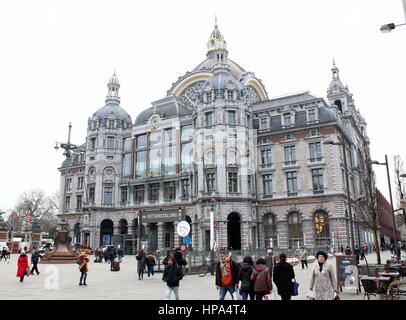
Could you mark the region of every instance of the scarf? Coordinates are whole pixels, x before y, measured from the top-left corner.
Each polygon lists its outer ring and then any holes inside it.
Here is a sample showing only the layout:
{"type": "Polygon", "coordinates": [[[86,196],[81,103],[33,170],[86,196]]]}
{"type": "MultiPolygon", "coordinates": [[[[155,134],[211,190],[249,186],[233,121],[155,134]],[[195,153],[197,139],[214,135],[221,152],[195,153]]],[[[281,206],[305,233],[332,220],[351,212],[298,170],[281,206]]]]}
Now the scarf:
{"type": "Polygon", "coordinates": [[[223,262],[220,261],[220,267],[223,273],[223,276],[227,276],[228,274],[228,272],[226,266],[229,261],[229,259],[227,259],[223,262]]]}
{"type": "Polygon", "coordinates": [[[320,264],[322,263],[318,262],[319,266],[319,270],[321,273],[324,265],[324,263],[320,264]]]}

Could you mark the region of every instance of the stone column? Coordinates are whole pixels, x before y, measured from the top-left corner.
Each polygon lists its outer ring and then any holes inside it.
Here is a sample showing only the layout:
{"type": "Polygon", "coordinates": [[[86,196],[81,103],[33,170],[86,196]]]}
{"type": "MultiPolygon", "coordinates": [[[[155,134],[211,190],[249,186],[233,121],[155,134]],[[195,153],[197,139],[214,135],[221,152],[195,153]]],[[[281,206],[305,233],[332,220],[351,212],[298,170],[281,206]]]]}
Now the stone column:
{"type": "Polygon", "coordinates": [[[315,239],[315,231],[314,226],[313,219],[309,218],[303,218],[302,221],[303,241],[303,245],[307,248],[313,248],[316,246],[315,239]]]}
{"type": "Polygon", "coordinates": [[[165,223],[163,222],[158,222],[158,249],[161,250],[164,248],[165,248],[165,223]]]}

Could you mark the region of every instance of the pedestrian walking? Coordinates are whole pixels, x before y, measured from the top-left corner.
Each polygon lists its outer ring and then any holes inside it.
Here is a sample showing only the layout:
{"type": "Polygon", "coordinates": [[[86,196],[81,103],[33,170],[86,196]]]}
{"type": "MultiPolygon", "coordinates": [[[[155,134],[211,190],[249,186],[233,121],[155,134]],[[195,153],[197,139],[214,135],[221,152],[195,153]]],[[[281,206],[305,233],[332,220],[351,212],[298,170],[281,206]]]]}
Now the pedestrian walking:
{"type": "Polygon", "coordinates": [[[355,246],[354,251],[355,256],[356,254],[356,262],[357,266],[359,264],[360,256],[360,250],[358,246],[355,246]]]}
{"type": "Polygon", "coordinates": [[[118,256],[118,262],[122,263],[121,262],[123,257],[124,257],[124,253],[120,246],[118,246],[117,254],[118,256]]]}
{"type": "Polygon", "coordinates": [[[154,267],[156,264],[155,259],[149,251],[145,260],[145,262],[147,267],[148,277],[150,277],[150,275],[154,276],[154,267]]]}
{"type": "Polygon", "coordinates": [[[22,251],[21,249],[20,255],[18,259],[17,265],[18,267],[16,276],[19,277],[20,277],[20,282],[22,283],[26,274],[28,277],[29,268],[28,257],[23,249],[22,251]]]}
{"type": "Polygon", "coordinates": [[[187,263],[183,256],[182,251],[181,252],[180,248],[176,248],[173,256],[177,264],[183,269],[186,265],[187,263]]]}
{"type": "Polygon", "coordinates": [[[233,295],[237,286],[239,282],[239,267],[237,263],[230,258],[232,256],[226,257],[225,252],[219,252],[219,261],[216,266],[216,273],[215,280],[216,288],[219,289],[219,300],[224,300],[226,293],[229,292],[233,300],[235,299],[233,295]]]}
{"type": "Polygon", "coordinates": [[[88,265],[88,264],[90,260],[85,253],[80,253],[79,258],[77,261],[77,262],[79,265],[79,270],[81,274],[80,279],[79,286],[87,286],[86,279],[87,281],[88,265]]]}
{"type": "Polygon", "coordinates": [[[168,248],[166,257],[162,260],[162,264],[166,267],[168,259],[172,257],[173,259],[173,256],[171,250],[170,251],[168,248]]]}
{"type": "Polygon", "coordinates": [[[179,300],[179,282],[183,277],[183,275],[182,270],[176,262],[174,258],[170,257],[169,257],[167,262],[168,262],[163,273],[163,277],[162,279],[167,285],[166,287],[165,300],[170,300],[171,293],[173,292],[176,300],[179,300]]]}
{"type": "Polygon", "coordinates": [[[2,252],[1,250],[0,261],[4,258],[5,261],[7,261],[7,251],[5,247],[3,247],[2,252]]]}
{"type": "Polygon", "coordinates": [[[270,250],[267,250],[267,256],[265,257],[266,265],[268,268],[270,273],[272,274],[273,270],[274,260],[273,253],[272,249],[268,249],[270,250]]]}
{"type": "Polygon", "coordinates": [[[39,250],[37,249],[32,253],[31,258],[32,267],[31,270],[31,274],[33,274],[35,270],[38,276],[40,273],[37,265],[40,259],[40,257],[39,250]]]}
{"type": "Polygon", "coordinates": [[[327,255],[324,251],[319,251],[316,255],[316,262],[311,276],[310,287],[310,291],[314,291],[315,296],[315,300],[333,300],[335,297],[334,292],[338,296],[337,286],[336,279],[333,268],[327,261],[327,255]]]}
{"type": "Polygon", "coordinates": [[[347,246],[345,250],[345,255],[352,255],[352,252],[349,246],[347,246]]]}
{"type": "Polygon", "coordinates": [[[362,247],[360,249],[360,254],[361,260],[364,260],[365,258],[365,249],[366,248],[362,247]]]}
{"type": "Polygon", "coordinates": [[[113,263],[116,257],[116,251],[114,247],[112,247],[109,254],[110,267],[110,271],[113,271],[113,263]]]}
{"type": "Polygon", "coordinates": [[[282,253],[279,256],[279,263],[275,265],[273,275],[273,280],[277,288],[278,293],[281,297],[282,300],[291,300],[291,296],[293,295],[293,283],[292,281],[295,277],[293,266],[286,261],[286,254],[282,253]]]}
{"type": "Polygon", "coordinates": [[[308,259],[308,255],[309,255],[307,250],[303,247],[301,247],[300,254],[300,259],[302,267],[303,270],[305,265],[307,270],[308,267],[307,260],[308,259]]]}
{"type": "Polygon", "coordinates": [[[251,279],[254,264],[252,259],[250,256],[246,256],[243,261],[243,262],[240,267],[239,272],[239,280],[241,281],[240,288],[239,292],[242,297],[242,300],[248,300],[248,295],[250,298],[250,300],[254,300],[254,283],[251,279]]]}
{"type": "Polygon", "coordinates": [[[144,271],[146,263],[145,265],[145,261],[146,255],[144,251],[145,250],[140,250],[137,256],[136,255],[137,265],[137,270],[139,278],[139,280],[142,280],[143,278],[144,271]]]}
{"type": "Polygon", "coordinates": [[[253,282],[253,287],[255,295],[255,300],[262,300],[264,295],[269,294],[272,289],[272,275],[266,265],[265,259],[259,258],[256,262],[254,267],[250,278],[253,282]]]}
{"type": "Polygon", "coordinates": [[[108,247],[104,250],[103,255],[105,262],[106,264],[109,260],[110,251],[110,247],[108,247]]]}

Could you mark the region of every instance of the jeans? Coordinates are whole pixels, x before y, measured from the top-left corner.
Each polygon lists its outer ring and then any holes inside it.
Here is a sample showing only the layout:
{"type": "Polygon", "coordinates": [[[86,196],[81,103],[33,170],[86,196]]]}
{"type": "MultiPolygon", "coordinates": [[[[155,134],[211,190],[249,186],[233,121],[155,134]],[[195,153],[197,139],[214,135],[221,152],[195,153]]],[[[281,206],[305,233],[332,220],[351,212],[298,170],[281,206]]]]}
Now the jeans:
{"type": "Polygon", "coordinates": [[[250,300],[254,300],[254,292],[240,292],[241,296],[242,296],[242,300],[248,300],[248,295],[250,298],[250,300]]]}
{"type": "Polygon", "coordinates": [[[220,286],[219,289],[219,300],[224,300],[225,297],[227,292],[229,292],[233,300],[234,300],[234,298],[233,294],[235,291],[235,287],[233,286],[220,286]]]}
{"type": "Polygon", "coordinates": [[[302,268],[303,269],[304,269],[304,265],[305,265],[307,269],[308,267],[307,260],[301,260],[302,268]]]}
{"type": "Polygon", "coordinates": [[[33,274],[34,270],[35,270],[38,276],[39,273],[37,264],[39,263],[37,262],[33,262],[33,266],[31,270],[31,274],[33,274]]]}
{"type": "Polygon", "coordinates": [[[87,271],[86,273],[85,268],[82,268],[81,271],[80,284],[82,284],[82,280],[83,280],[83,284],[86,284],[87,275],[87,271]]]}
{"type": "Polygon", "coordinates": [[[265,295],[269,293],[266,291],[258,291],[256,292],[255,293],[255,300],[262,300],[265,295]]]}
{"type": "Polygon", "coordinates": [[[179,300],[179,286],[173,287],[171,287],[167,286],[166,288],[165,299],[163,300],[170,300],[171,291],[172,292],[174,292],[175,298],[177,300],[179,300]]]}
{"type": "Polygon", "coordinates": [[[152,276],[153,274],[154,276],[154,266],[147,266],[148,276],[149,278],[151,273],[152,276]]]}
{"type": "Polygon", "coordinates": [[[291,295],[281,295],[281,300],[291,300],[291,295]]]}
{"type": "Polygon", "coordinates": [[[5,261],[7,261],[7,256],[5,255],[1,255],[0,257],[0,261],[4,258],[5,261]]]}

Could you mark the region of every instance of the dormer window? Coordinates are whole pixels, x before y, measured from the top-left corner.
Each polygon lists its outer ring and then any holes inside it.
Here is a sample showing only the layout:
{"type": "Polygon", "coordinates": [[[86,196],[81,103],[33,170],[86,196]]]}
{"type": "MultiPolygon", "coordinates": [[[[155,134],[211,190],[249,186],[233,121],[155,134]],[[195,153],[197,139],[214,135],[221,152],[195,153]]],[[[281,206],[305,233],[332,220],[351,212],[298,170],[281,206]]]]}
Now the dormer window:
{"type": "Polygon", "coordinates": [[[269,125],[268,118],[261,118],[260,121],[260,130],[265,130],[269,129],[269,125]]]}
{"type": "Polygon", "coordinates": [[[292,124],[292,115],[289,111],[289,113],[284,113],[283,116],[283,125],[286,126],[291,126],[292,124]]]}
{"type": "Polygon", "coordinates": [[[317,113],[315,108],[314,108],[307,110],[307,121],[310,122],[314,122],[318,120],[317,117],[317,113]]]}
{"type": "Polygon", "coordinates": [[[213,125],[213,114],[212,112],[209,112],[205,113],[205,124],[206,126],[210,126],[213,125]]]}
{"type": "Polygon", "coordinates": [[[229,111],[227,112],[228,118],[228,124],[231,125],[235,125],[236,123],[236,112],[234,111],[229,111]]]}
{"type": "Polygon", "coordinates": [[[227,99],[228,101],[232,101],[234,100],[233,97],[233,90],[227,90],[227,99]]]}
{"type": "Polygon", "coordinates": [[[114,128],[114,120],[108,120],[108,128],[114,128]]]}
{"type": "Polygon", "coordinates": [[[108,136],[107,139],[107,148],[109,149],[113,149],[114,147],[114,142],[115,138],[112,136],[108,136]]]}

